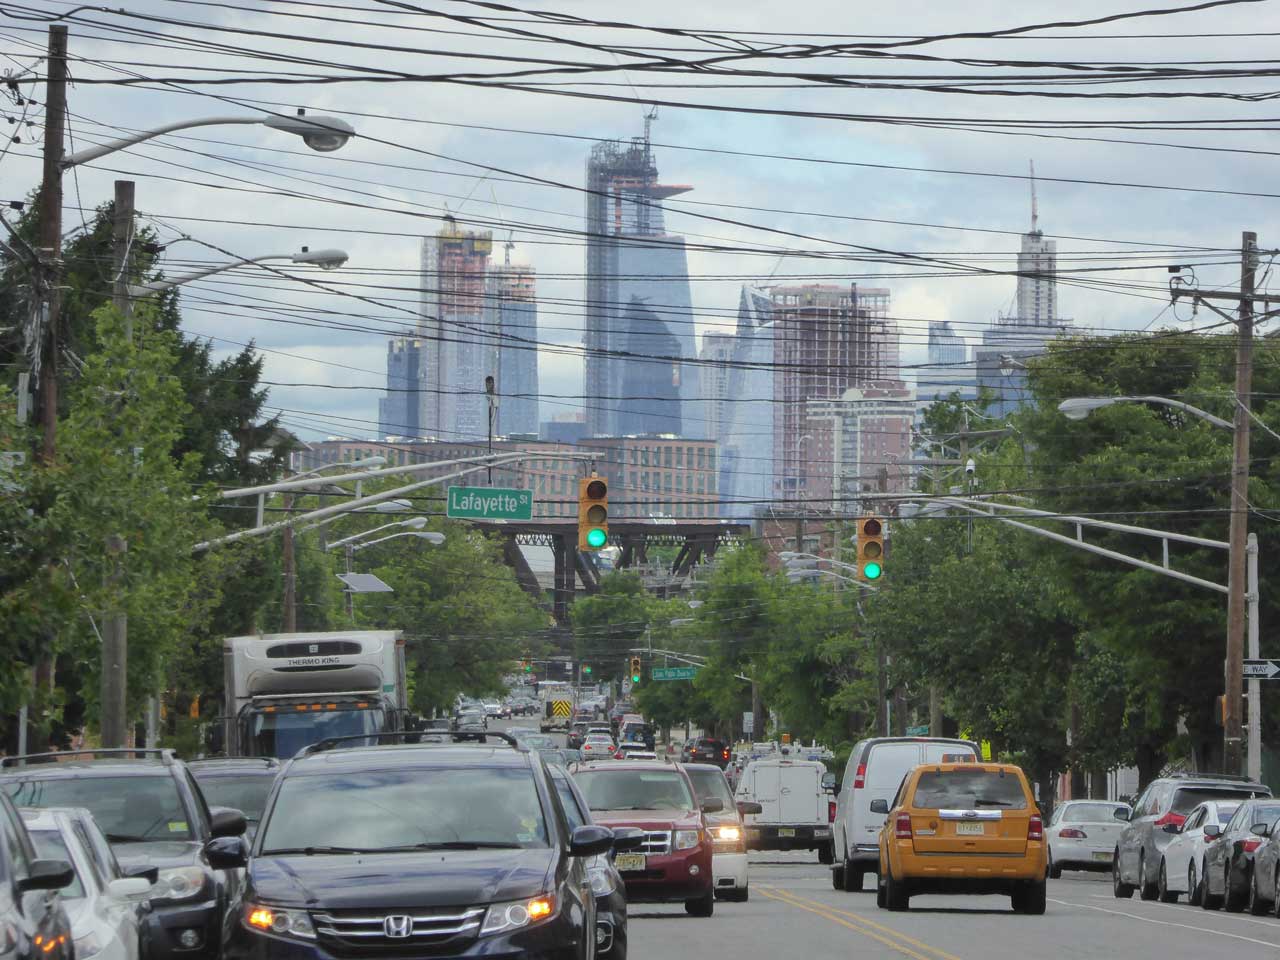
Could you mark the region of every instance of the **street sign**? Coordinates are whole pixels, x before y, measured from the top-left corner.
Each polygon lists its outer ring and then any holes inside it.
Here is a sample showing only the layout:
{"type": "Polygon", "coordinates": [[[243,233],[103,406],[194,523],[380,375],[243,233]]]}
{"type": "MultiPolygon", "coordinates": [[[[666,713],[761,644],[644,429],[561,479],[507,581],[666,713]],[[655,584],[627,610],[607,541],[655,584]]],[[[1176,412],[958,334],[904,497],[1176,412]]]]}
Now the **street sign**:
{"type": "Polygon", "coordinates": [[[691,680],[696,677],[698,668],[691,666],[684,666],[680,667],[656,668],[651,669],[651,679],[655,681],[678,680],[691,680]]]}
{"type": "Polygon", "coordinates": [[[754,733],[754,713],[750,711],[745,711],[742,716],[742,727],[744,734],[750,734],[754,733]]]}
{"type": "Polygon", "coordinates": [[[532,518],[533,491],[513,488],[470,487],[449,486],[447,494],[447,516],[454,519],[509,520],[528,520],[532,518]]]}
{"type": "Polygon", "coordinates": [[[1247,679],[1261,679],[1270,680],[1280,678],[1280,660],[1259,659],[1255,660],[1247,659],[1244,663],[1243,676],[1247,679]]]}
{"type": "Polygon", "coordinates": [[[905,732],[907,736],[927,736],[929,733],[929,729],[928,725],[919,725],[907,727],[905,732]]]}

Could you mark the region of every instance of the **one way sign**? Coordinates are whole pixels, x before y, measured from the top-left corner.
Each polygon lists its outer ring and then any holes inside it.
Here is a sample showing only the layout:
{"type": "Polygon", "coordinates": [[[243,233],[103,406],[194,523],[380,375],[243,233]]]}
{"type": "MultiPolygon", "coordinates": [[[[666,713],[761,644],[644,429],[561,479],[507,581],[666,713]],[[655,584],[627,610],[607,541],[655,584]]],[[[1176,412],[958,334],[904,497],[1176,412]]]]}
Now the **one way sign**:
{"type": "Polygon", "coordinates": [[[1270,680],[1280,677],[1280,661],[1257,659],[1257,660],[1244,660],[1243,676],[1247,679],[1265,679],[1270,680]]]}

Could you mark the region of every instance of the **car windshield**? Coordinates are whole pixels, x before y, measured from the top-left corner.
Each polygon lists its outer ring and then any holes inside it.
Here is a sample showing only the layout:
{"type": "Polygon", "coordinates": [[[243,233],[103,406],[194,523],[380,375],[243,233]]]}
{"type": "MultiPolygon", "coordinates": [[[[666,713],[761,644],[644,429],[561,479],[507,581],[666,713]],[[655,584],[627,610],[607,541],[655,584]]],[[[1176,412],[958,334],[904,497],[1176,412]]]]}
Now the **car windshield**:
{"type": "Polygon", "coordinates": [[[78,778],[29,779],[5,784],[4,788],[18,807],[83,807],[89,809],[108,840],[114,843],[165,840],[191,840],[193,832],[173,778],[164,772],[153,776],[101,776],[78,778]]]}
{"type": "Polygon", "coordinates": [[[29,830],[38,858],[45,859],[62,860],[72,865],[75,876],[71,884],[61,889],[60,894],[63,899],[83,899],[86,895],[82,882],[63,835],[57,830],[29,830]]]}
{"type": "Polygon", "coordinates": [[[733,796],[730,791],[724,774],[717,769],[711,769],[690,767],[685,770],[692,782],[699,802],[709,799],[718,799],[722,801],[725,810],[731,810],[735,809],[733,796]]]}
{"type": "Polygon", "coordinates": [[[1233,799],[1240,801],[1250,799],[1257,795],[1257,790],[1245,790],[1222,787],[1194,788],[1189,787],[1184,787],[1176,790],[1172,802],[1171,811],[1185,816],[1196,806],[1208,800],[1221,799],[1233,799]]]}
{"type": "Polygon", "coordinates": [[[262,842],[262,855],[285,852],[367,852],[486,847],[532,848],[548,846],[545,820],[531,771],[527,768],[462,768],[452,766],[293,776],[282,781],[262,842]]]}
{"type": "Polygon", "coordinates": [[[240,810],[248,821],[257,823],[261,818],[268,794],[274,781],[274,775],[231,775],[213,776],[196,772],[195,777],[209,806],[229,807],[240,810]]]}
{"type": "Polygon", "coordinates": [[[585,770],[574,776],[592,811],[668,809],[691,810],[695,805],[686,780],[674,770],[637,770],[585,770]]]}
{"type": "Polygon", "coordinates": [[[912,802],[914,807],[926,809],[972,809],[982,807],[1010,809],[1025,809],[1027,805],[1025,793],[1018,776],[999,770],[987,770],[980,768],[927,771],[921,774],[917,783],[912,802]]]}
{"type": "MultiPolygon", "coordinates": [[[[385,713],[382,709],[352,709],[298,712],[290,708],[270,712],[262,711],[252,713],[248,720],[248,756],[267,756],[283,759],[292,758],[303,748],[326,738],[378,733],[384,731],[385,713]]],[[[372,740],[356,740],[348,742],[347,746],[371,746],[377,743],[372,740]]]]}
{"type": "Polygon", "coordinates": [[[1067,806],[1064,810],[1061,822],[1070,823],[1118,823],[1114,815],[1115,810],[1127,809],[1121,805],[1106,803],[1074,803],[1067,806]]]}

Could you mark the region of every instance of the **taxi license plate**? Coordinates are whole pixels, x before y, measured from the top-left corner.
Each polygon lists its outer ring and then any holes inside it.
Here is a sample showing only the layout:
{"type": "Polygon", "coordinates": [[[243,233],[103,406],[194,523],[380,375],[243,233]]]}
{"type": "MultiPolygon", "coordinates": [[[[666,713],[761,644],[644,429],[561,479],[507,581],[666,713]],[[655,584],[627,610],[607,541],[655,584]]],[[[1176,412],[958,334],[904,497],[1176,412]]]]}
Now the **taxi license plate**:
{"type": "Polygon", "coordinates": [[[646,869],[647,863],[645,854],[625,853],[620,853],[616,855],[615,864],[616,868],[621,872],[642,871],[646,869]]]}
{"type": "Polygon", "coordinates": [[[1093,861],[1110,862],[1112,858],[1112,852],[1108,851],[1095,851],[1092,855],[1093,861]]]}
{"type": "Polygon", "coordinates": [[[956,824],[956,834],[963,836],[977,835],[978,836],[984,835],[985,831],[985,826],[981,823],[972,823],[962,822],[956,824]]]}
{"type": "Polygon", "coordinates": [[[794,828],[779,828],[777,834],[779,838],[793,838],[796,836],[796,832],[794,828]]]}

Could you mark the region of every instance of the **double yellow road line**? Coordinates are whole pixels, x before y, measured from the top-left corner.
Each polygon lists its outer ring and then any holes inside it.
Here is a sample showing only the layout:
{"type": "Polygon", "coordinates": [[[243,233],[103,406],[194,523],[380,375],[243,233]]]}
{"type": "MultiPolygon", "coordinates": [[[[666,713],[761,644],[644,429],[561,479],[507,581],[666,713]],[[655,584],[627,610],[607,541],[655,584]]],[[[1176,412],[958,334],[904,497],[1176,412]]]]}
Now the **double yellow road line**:
{"type": "Polygon", "coordinates": [[[756,890],[766,897],[818,916],[877,941],[914,960],[961,960],[956,956],[868,918],[863,914],[838,909],[822,902],[808,899],[778,888],[753,884],[756,890]]]}

